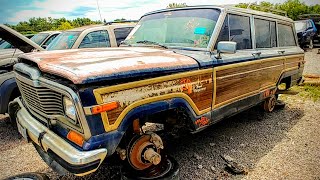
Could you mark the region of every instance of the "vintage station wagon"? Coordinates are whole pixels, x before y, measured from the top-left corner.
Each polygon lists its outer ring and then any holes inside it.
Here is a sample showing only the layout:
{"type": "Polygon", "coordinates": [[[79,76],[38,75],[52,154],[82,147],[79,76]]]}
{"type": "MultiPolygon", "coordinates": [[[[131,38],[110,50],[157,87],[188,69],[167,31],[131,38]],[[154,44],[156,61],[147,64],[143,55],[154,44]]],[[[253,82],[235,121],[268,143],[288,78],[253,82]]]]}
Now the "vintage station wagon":
{"type": "Polygon", "coordinates": [[[10,106],[11,114],[15,114],[20,133],[28,140],[34,143],[37,150],[46,162],[57,171],[61,172],[66,170],[77,175],[84,175],[94,172],[106,158],[116,153],[127,166],[136,172],[157,172],[154,177],[165,177],[172,167],[162,168],[163,175],[154,169],[160,166],[173,166],[172,162],[162,154],[165,147],[162,138],[154,132],[143,128],[146,122],[163,124],[165,130],[185,128],[192,132],[197,132],[223,119],[261,103],[267,112],[273,111],[277,97],[279,84],[285,84],[287,89],[301,81],[304,64],[304,51],[298,47],[293,21],[287,17],[245,9],[230,7],[206,6],[198,6],[175,9],[165,9],[145,14],[120,47],[116,48],[81,49],[31,53],[20,56],[19,63],[13,67],[22,97],[16,99],[10,106]]]}

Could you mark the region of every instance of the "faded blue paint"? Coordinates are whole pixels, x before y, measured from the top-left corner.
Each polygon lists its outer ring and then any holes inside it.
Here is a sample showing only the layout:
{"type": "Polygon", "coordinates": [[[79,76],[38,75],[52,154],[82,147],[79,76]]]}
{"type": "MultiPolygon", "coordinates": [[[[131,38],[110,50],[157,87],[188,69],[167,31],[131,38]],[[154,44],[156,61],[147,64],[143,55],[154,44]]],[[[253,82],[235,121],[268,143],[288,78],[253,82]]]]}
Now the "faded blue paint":
{"type": "Polygon", "coordinates": [[[164,68],[162,67],[152,68],[139,70],[135,70],[123,72],[120,72],[103,76],[96,76],[88,78],[81,83],[84,84],[97,82],[106,81],[118,80],[123,79],[127,79],[139,77],[141,78],[153,76],[163,76],[163,75],[176,73],[194,70],[196,70],[199,68],[197,64],[193,64],[195,65],[184,66],[180,66],[164,68]]]}
{"type": "Polygon", "coordinates": [[[87,89],[82,89],[78,91],[81,101],[81,102],[84,107],[88,106],[92,106],[97,104],[96,99],[93,93],[93,88],[85,88],[87,89]]]}
{"type": "Polygon", "coordinates": [[[7,110],[10,98],[12,94],[13,90],[17,88],[17,85],[14,77],[3,82],[0,86],[0,114],[3,114],[7,112],[7,110]]]}

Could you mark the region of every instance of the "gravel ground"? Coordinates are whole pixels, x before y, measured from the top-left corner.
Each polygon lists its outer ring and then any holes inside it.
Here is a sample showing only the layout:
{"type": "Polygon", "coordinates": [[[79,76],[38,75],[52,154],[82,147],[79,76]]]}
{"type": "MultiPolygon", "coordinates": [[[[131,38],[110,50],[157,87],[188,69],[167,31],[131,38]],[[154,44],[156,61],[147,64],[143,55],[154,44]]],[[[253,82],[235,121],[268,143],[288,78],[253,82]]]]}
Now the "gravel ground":
{"type": "Polygon", "coordinates": [[[309,51],[305,53],[306,65],[305,63],[304,71],[303,75],[316,75],[320,76],[320,54],[317,54],[319,48],[314,48],[311,52],[309,49],[309,51]]]}
{"type": "MultiPolygon", "coordinates": [[[[314,177],[320,177],[320,159],[318,151],[320,137],[318,134],[320,126],[320,102],[314,102],[310,100],[304,100],[298,95],[293,95],[289,96],[282,96],[287,105],[283,110],[277,110],[272,113],[265,113],[260,110],[260,107],[255,107],[235,116],[225,120],[197,134],[191,135],[187,135],[178,139],[173,139],[168,142],[167,149],[170,154],[180,163],[181,179],[239,179],[243,178],[250,179],[268,179],[272,178],[279,179],[311,179],[314,177]],[[249,173],[247,176],[241,175],[233,175],[225,170],[225,164],[219,155],[228,155],[233,158],[235,162],[239,163],[246,167],[249,173]]],[[[1,141],[0,158],[1,156],[0,166],[1,172],[0,179],[8,176],[25,172],[45,172],[53,179],[119,179],[120,166],[113,159],[111,164],[106,163],[94,174],[81,178],[73,176],[66,176],[60,177],[43,163],[31,144],[24,142],[5,120],[0,120],[0,135],[1,141]]]]}
{"type": "MultiPolygon", "coordinates": [[[[260,110],[260,107],[255,107],[223,121],[197,134],[184,136],[177,139],[172,139],[167,142],[167,151],[180,163],[181,179],[284,179],[319,179],[320,175],[320,152],[319,154],[320,140],[319,132],[320,126],[320,102],[313,102],[312,100],[304,99],[299,95],[280,96],[286,103],[286,107],[282,110],[277,110],[272,113],[265,113],[260,110]],[[245,167],[249,175],[235,175],[225,170],[225,164],[220,155],[227,155],[233,158],[233,160],[245,167]]],[[[59,176],[48,167],[41,159],[31,144],[26,143],[18,134],[16,130],[11,127],[5,117],[0,115],[0,179],[17,174],[28,172],[43,172],[48,174],[51,179],[120,179],[120,166],[118,161],[113,158],[104,163],[94,174],[79,178],[71,175],[67,176],[59,176]]],[[[318,50],[314,50],[306,53],[306,64],[304,74],[320,74],[320,55],[316,54],[318,50]]]]}

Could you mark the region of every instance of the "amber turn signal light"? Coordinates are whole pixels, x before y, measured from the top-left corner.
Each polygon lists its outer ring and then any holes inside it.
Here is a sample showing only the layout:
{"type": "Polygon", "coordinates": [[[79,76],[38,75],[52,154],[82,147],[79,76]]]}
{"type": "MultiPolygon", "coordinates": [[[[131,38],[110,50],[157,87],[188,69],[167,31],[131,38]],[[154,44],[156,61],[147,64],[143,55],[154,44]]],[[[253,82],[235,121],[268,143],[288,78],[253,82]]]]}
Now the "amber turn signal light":
{"type": "Polygon", "coordinates": [[[67,139],[68,139],[81,147],[83,146],[84,141],[83,137],[79,134],[71,130],[70,130],[68,134],[67,135],[67,139]]]}
{"type": "Polygon", "coordinates": [[[105,104],[101,105],[98,105],[91,108],[91,113],[94,114],[98,114],[102,112],[110,111],[119,107],[119,103],[117,102],[112,102],[110,103],[105,104]]]}

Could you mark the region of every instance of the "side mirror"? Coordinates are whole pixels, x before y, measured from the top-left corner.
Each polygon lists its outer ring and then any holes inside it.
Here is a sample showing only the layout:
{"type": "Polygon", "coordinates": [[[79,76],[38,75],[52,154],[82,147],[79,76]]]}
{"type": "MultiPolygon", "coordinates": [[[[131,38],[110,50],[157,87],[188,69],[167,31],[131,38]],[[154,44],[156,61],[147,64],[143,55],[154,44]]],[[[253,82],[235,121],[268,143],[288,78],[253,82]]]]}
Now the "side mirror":
{"type": "Polygon", "coordinates": [[[216,58],[219,59],[221,59],[221,53],[236,53],[236,47],[237,43],[236,42],[226,41],[222,41],[218,42],[217,48],[217,52],[218,54],[216,58]]]}
{"type": "Polygon", "coordinates": [[[47,45],[42,45],[41,47],[44,49],[48,48],[47,47],[47,45]]]}

